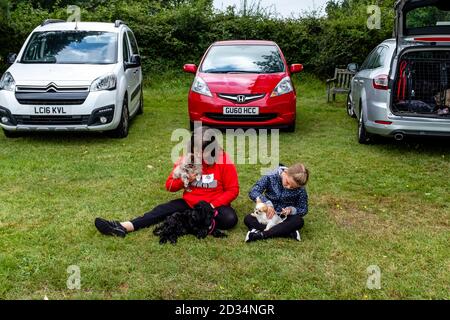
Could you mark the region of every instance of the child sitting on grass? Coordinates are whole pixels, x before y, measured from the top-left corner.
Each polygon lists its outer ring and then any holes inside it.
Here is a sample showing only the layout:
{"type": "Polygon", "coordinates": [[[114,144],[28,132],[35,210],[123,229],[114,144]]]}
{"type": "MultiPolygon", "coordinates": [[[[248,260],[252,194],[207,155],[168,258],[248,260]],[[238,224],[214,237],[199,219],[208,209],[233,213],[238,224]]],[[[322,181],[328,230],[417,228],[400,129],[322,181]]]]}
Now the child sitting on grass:
{"type": "Polygon", "coordinates": [[[250,231],[247,234],[245,241],[248,242],[276,237],[289,237],[300,241],[300,236],[299,231],[304,225],[303,217],[307,214],[308,208],[308,197],[304,186],[308,183],[309,174],[308,170],[303,164],[297,163],[288,168],[281,166],[273,172],[262,177],[253,187],[249,194],[251,200],[255,202],[258,198],[268,206],[267,216],[270,220],[276,214],[282,214],[287,216],[286,220],[264,232],[266,226],[258,222],[257,218],[251,215],[245,217],[244,222],[250,231]]]}

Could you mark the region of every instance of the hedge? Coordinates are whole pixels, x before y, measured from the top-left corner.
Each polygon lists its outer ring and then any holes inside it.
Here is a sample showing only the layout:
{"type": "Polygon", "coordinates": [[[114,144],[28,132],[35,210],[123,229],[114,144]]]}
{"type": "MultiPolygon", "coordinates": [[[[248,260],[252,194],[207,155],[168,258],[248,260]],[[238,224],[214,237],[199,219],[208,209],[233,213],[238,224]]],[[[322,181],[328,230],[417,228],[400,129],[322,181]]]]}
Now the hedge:
{"type": "Polygon", "coordinates": [[[18,52],[24,41],[31,31],[44,20],[48,18],[68,19],[67,6],[71,2],[81,7],[81,20],[111,22],[120,19],[125,21],[135,33],[141,49],[145,72],[162,72],[175,68],[180,68],[185,63],[198,63],[205,50],[213,41],[232,39],[252,39],[273,40],[279,44],[289,63],[303,63],[307,71],[325,77],[331,74],[336,66],[343,66],[351,62],[361,63],[374,46],[392,35],[394,17],[393,0],[375,2],[382,8],[381,30],[369,30],[366,24],[369,17],[366,7],[374,1],[360,0],[328,1],[325,17],[312,12],[285,19],[281,19],[260,8],[249,12],[245,17],[236,7],[230,7],[222,13],[213,8],[212,0],[186,0],[158,1],[154,0],[66,1],[62,0],[56,1],[43,0],[39,1],[10,1],[0,0],[1,15],[0,26],[1,35],[0,40],[0,72],[6,68],[5,59],[9,52],[18,52]]]}

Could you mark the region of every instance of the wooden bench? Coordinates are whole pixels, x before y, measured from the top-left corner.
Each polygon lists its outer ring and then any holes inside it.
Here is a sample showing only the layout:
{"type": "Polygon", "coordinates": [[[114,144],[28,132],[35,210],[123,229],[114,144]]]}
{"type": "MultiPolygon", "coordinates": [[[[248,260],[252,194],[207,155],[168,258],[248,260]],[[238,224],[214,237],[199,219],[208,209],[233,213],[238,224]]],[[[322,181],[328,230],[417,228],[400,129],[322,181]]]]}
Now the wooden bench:
{"type": "Polygon", "coordinates": [[[329,79],[326,81],[327,87],[328,102],[330,102],[331,95],[333,97],[333,101],[337,100],[336,99],[336,94],[348,94],[350,91],[350,87],[351,81],[355,74],[355,73],[350,71],[346,69],[341,69],[335,68],[335,74],[333,79],[329,79]]]}

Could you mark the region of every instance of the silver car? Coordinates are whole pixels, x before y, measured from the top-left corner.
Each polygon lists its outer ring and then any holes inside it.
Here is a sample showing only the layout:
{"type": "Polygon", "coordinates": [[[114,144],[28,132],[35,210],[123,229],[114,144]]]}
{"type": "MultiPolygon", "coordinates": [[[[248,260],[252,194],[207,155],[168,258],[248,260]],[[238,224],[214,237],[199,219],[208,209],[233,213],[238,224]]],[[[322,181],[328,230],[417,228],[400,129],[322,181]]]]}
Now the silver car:
{"type": "Polygon", "coordinates": [[[357,72],[351,83],[351,91],[348,97],[347,108],[348,115],[358,118],[358,139],[360,143],[370,143],[376,135],[392,137],[399,141],[408,136],[450,136],[450,0],[399,0],[396,5],[397,18],[396,23],[396,38],[384,41],[371,52],[360,68],[354,63],[347,66],[350,71],[357,72]]]}

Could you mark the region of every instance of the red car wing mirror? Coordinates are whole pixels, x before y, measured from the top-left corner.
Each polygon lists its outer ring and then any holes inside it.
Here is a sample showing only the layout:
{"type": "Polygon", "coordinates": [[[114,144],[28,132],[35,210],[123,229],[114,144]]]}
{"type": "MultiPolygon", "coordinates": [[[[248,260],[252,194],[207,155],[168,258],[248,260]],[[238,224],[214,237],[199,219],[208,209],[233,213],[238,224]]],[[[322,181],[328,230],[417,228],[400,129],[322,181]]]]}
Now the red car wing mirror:
{"type": "Polygon", "coordinates": [[[295,73],[300,73],[304,68],[302,64],[292,64],[290,67],[290,72],[294,74],[295,73]]]}
{"type": "Polygon", "coordinates": [[[195,74],[197,71],[197,66],[194,64],[185,64],[183,68],[184,72],[191,73],[195,74]]]}

